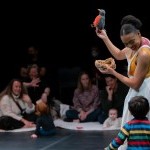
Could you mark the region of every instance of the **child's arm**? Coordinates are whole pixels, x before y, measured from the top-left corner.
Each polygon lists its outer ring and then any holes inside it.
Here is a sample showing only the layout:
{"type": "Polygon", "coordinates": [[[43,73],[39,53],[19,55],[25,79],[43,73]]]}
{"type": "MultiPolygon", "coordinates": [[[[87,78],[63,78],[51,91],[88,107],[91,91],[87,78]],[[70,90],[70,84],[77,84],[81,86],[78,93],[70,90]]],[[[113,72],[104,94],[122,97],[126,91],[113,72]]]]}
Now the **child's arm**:
{"type": "Polygon", "coordinates": [[[103,124],[103,128],[105,128],[109,127],[109,118],[107,118],[104,122],[103,124]]]}
{"type": "Polygon", "coordinates": [[[129,136],[129,132],[131,131],[127,130],[127,126],[129,125],[125,124],[126,125],[122,128],[121,129],[116,138],[114,139],[113,140],[109,145],[109,146],[104,149],[107,150],[113,150],[114,148],[114,150],[120,147],[128,137],[129,136]]]}

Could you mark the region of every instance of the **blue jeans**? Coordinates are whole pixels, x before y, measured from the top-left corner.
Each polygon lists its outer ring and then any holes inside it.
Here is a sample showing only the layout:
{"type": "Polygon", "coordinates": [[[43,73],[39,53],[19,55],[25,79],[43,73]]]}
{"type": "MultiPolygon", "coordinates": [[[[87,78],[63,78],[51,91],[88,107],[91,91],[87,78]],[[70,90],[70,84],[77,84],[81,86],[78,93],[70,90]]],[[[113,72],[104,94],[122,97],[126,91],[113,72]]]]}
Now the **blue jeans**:
{"type": "Polygon", "coordinates": [[[53,135],[56,133],[56,129],[52,129],[48,131],[47,131],[42,128],[41,127],[39,131],[40,135],[46,136],[53,135]]]}

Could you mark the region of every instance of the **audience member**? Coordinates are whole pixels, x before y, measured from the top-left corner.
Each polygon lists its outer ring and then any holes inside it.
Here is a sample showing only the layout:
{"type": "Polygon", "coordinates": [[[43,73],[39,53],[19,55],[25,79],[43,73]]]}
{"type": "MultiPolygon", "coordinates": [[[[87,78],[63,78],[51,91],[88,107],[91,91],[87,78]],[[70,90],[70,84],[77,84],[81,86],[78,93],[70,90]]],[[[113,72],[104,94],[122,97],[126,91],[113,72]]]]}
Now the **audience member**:
{"type": "Polygon", "coordinates": [[[91,49],[91,54],[92,58],[89,60],[93,61],[91,63],[91,67],[89,67],[93,69],[91,69],[94,75],[93,79],[93,83],[95,83],[98,87],[100,90],[104,88],[105,86],[105,81],[103,77],[103,75],[95,66],[95,60],[98,60],[104,58],[104,57],[99,48],[97,47],[99,46],[93,46],[91,49]]]}
{"type": "Polygon", "coordinates": [[[118,113],[118,117],[122,117],[124,102],[126,96],[128,92],[128,90],[129,88],[124,84],[118,81],[116,77],[112,75],[108,74],[107,73],[104,77],[106,82],[106,86],[105,89],[101,90],[100,91],[100,100],[101,104],[100,107],[101,113],[99,115],[98,120],[102,125],[104,121],[107,117],[108,119],[108,112],[110,108],[114,108],[117,109],[118,113]]]}
{"type": "Polygon", "coordinates": [[[32,80],[27,82],[24,82],[24,86],[25,85],[28,87],[37,87],[40,81],[39,78],[40,78],[42,81],[44,80],[49,82],[49,85],[51,85],[51,95],[56,96],[54,97],[58,96],[57,86],[56,81],[57,83],[56,72],[53,70],[55,70],[51,63],[49,63],[42,52],[41,52],[39,47],[33,44],[25,48],[25,54],[22,56],[24,56],[20,61],[17,71],[17,77],[18,75],[18,70],[19,72],[19,77],[22,81],[26,81],[26,80],[29,76],[28,72],[28,68],[34,64],[36,64],[38,67],[38,76],[40,77],[32,80]]]}
{"type": "MultiPolygon", "coordinates": [[[[38,110],[39,114],[37,115],[39,115],[36,122],[36,128],[35,133],[30,136],[33,138],[37,138],[39,136],[45,136],[52,135],[56,133],[56,129],[54,124],[53,119],[50,113],[50,110],[48,106],[45,102],[41,102],[40,106],[39,104],[38,106],[38,110]]],[[[45,92],[44,95],[46,95],[45,92]]]]}
{"type": "Polygon", "coordinates": [[[20,80],[16,79],[13,79],[8,85],[5,90],[2,91],[0,95],[0,107],[2,117],[1,115],[0,119],[0,128],[6,130],[10,130],[25,127],[32,127],[36,125],[33,123],[36,119],[37,118],[33,115],[35,110],[35,107],[26,91],[23,86],[23,84],[20,80]]]}
{"type": "Polygon", "coordinates": [[[111,108],[109,111],[108,118],[104,121],[103,126],[104,128],[115,129],[120,127],[121,125],[121,118],[118,118],[118,114],[117,109],[111,108]]]}
{"type": "Polygon", "coordinates": [[[67,111],[66,110],[66,115],[67,119],[71,121],[82,122],[88,122],[97,121],[97,119],[99,111],[99,103],[100,105],[99,96],[99,90],[97,86],[95,85],[93,85],[88,73],[84,72],[82,72],[79,76],[78,80],[78,84],[77,87],[74,92],[73,103],[73,107],[67,111]]]}
{"type": "Polygon", "coordinates": [[[25,78],[29,75],[27,75],[27,70],[28,66],[32,65],[33,64],[37,64],[39,67],[40,72],[42,76],[45,75],[47,68],[46,63],[43,62],[44,59],[42,59],[40,54],[39,53],[40,50],[38,46],[34,45],[31,45],[27,47],[25,53],[24,59],[22,59],[23,63],[22,61],[20,69],[20,74],[21,78],[22,78],[26,77],[25,78]]]}
{"type": "Polygon", "coordinates": [[[48,81],[45,80],[40,78],[39,72],[39,68],[37,64],[32,64],[32,65],[28,67],[28,78],[27,78],[23,81],[24,85],[26,85],[29,95],[31,98],[33,103],[36,104],[36,101],[41,98],[41,96],[43,92],[46,87],[49,87],[49,85],[48,81]],[[36,84],[36,86],[30,86],[30,82],[31,84],[32,82],[36,84]]]}

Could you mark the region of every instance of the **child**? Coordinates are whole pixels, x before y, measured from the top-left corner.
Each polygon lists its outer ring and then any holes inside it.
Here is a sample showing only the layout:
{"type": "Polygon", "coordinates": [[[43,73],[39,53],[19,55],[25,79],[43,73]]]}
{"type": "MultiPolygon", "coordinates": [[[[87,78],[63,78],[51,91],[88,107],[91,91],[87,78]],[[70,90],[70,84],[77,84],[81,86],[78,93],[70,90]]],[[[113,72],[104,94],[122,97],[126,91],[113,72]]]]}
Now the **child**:
{"type": "Polygon", "coordinates": [[[60,106],[62,103],[62,102],[54,97],[51,97],[50,92],[51,92],[49,87],[46,87],[44,91],[44,93],[47,93],[48,99],[47,101],[49,102],[47,102],[51,109],[50,108],[52,116],[54,120],[60,118],[60,106]]]}
{"type": "Polygon", "coordinates": [[[40,106],[41,102],[43,102],[48,105],[49,105],[50,109],[50,114],[51,112],[52,117],[54,120],[58,118],[58,115],[55,109],[52,105],[52,103],[51,105],[49,101],[51,100],[48,99],[50,94],[50,88],[48,87],[46,87],[43,94],[42,94],[41,98],[37,101],[36,102],[36,115],[39,115],[38,106],[39,104],[40,106]]]}
{"type": "Polygon", "coordinates": [[[150,148],[150,122],[146,116],[150,109],[148,100],[145,97],[141,96],[135,96],[130,100],[128,104],[129,110],[134,117],[135,118],[125,124],[120,131],[117,137],[110,143],[108,147],[105,148],[105,150],[114,150],[121,146],[124,142],[126,139],[127,141],[127,150],[149,150],[150,148]]]}
{"type": "Polygon", "coordinates": [[[121,118],[118,118],[118,114],[117,109],[113,108],[112,107],[109,111],[108,117],[109,116],[104,122],[103,125],[104,128],[109,128],[113,129],[117,128],[121,126],[121,118]]]}
{"type": "Polygon", "coordinates": [[[41,104],[42,106],[44,102],[47,106],[47,94],[45,93],[43,93],[41,97],[42,98],[37,101],[36,100],[35,113],[37,116],[40,116],[40,113],[39,108],[41,104]]]}
{"type": "Polygon", "coordinates": [[[41,135],[52,135],[56,133],[56,129],[51,115],[49,109],[48,105],[46,103],[42,102],[39,103],[41,104],[37,106],[38,108],[38,114],[39,118],[38,116],[36,123],[36,128],[35,133],[31,135],[32,138],[36,138],[41,135]]]}
{"type": "Polygon", "coordinates": [[[47,87],[44,89],[44,93],[48,94],[46,95],[49,96],[51,91],[49,87],[47,87]]]}

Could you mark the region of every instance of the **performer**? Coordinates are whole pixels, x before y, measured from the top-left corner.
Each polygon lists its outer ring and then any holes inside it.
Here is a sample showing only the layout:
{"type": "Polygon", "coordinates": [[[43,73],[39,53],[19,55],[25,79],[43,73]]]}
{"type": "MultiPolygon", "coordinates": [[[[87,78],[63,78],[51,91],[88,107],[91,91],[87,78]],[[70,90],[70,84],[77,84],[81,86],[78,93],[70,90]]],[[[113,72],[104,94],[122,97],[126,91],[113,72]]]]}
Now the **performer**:
{"type": "MultiPolygon", "coordinates": [[[[121,22],[121,26],[120,35],[121,39],[125,46],[125,48],[121,50],[114,45],[109,38],[105,30],[100,30],[96,27],[96,33],[98,37],[102,39],[105,44],[112,55],[118,60],[120,60],[127,59],[128,65],[128,76],[125,76],[117,72],[113,69],[108,66],[105,70],[100,70],[102,73],[107,74],[111,74],[115,76],[122,82],[128,86],[130,87],[130,88],[124,102],[124,108],[122,122],[122,126],[128,121],[132,119],[133,119],[133,117],[129,111],[128,108],[128,103],[132,97],[137,96],[144,96],[148,99],[150,104],[150,41],[146,38],[141,35],[140,29],[142,25],[141,21],[137,18],[136,17],[131,15],[124,16],[121,22]]],[[[150,119],[150,110],[147,115],[148,119],[150,119]]]]}

